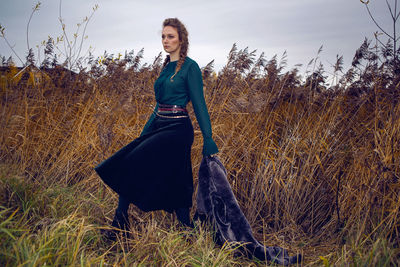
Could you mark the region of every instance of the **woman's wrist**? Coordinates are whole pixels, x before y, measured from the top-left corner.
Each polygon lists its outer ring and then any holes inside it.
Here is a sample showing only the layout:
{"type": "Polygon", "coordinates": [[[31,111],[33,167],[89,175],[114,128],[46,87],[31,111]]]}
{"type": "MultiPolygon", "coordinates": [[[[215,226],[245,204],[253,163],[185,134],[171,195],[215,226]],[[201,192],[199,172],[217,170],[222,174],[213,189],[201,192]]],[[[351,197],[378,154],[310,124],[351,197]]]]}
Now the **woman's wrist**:
{"type": "Polygon", "coordinates": [[[203,155],[205,156],[209,156],[218,153],[218,151],[219,151],[217,146],[213,139],[211,137],[209,138],[204,139],[203,150],[203,155]]]}

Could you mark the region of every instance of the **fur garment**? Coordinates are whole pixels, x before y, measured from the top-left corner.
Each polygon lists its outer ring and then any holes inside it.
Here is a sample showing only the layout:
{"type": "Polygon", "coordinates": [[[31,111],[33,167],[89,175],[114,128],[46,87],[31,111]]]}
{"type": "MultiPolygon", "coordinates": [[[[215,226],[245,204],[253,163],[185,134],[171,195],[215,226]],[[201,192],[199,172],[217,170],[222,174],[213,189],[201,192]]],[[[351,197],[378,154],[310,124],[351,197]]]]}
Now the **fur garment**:
{"type": "Polygon", "coordinates": [[[199,169],[197,200],[197,209],[195,217],[203,221],[208,221],[215,231],[215,241],[221,245],[227,242],[232,245],[237,245],[250,257],[255,257],[260,260],[285,265],[301,262],[301,255],[289,256],[287,250],[279,247],[266,247],[259,243],[253,236],[251,228],[246,218],[240,208],[227,179],[227,171],[217,156],[204,156],[199,169]]]}

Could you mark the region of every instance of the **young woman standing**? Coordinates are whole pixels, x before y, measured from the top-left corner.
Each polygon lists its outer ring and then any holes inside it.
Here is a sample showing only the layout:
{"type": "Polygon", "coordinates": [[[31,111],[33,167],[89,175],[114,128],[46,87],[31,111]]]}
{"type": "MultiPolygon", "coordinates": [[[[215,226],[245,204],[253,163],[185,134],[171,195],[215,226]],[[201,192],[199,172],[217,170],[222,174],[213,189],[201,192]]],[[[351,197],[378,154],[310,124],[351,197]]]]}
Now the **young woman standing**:
{"type": "Polygon", "coordinates": [[[189,44],[187,31],[184,25],[176,18],[168,18],[163,22],[162,37],[162,44],[164,49],[168,54],[164,62],[162,70],[154,85],[156,104],[153,112],[139,137],[97,166],[95,170],[107,185],[119,194],[119,202],[112,225],[115,227],[125,229],[129,227],[127,210],[131,202],[144,211],[164,210],[168,212],[175,212],[179,221],[186,226],[192,226],[189,214],[192,205],[193,183],[191,160],[191,148],[194,137],[193,127],[186,108],[189,101],[191,102],[203,136],[203,155],[207,156],[217,153],[218,149],[213,139],[210,120],[203,92],[202,73],[197,63],[187,56],[189,44]]]}

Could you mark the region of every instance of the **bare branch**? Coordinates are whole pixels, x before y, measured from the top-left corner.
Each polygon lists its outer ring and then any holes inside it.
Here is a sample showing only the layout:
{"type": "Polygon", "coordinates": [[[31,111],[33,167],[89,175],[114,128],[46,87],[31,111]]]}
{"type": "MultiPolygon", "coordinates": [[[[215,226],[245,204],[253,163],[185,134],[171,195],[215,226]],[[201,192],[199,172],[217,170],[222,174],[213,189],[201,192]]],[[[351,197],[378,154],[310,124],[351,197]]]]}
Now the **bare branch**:
{"type": "Polygon", "coordinates": [[[76,50],[77,50],[76,46],[78,37],[79,30],[81,26],[81,23],[79,23],[78,22],[76,31],[73,35],[74,39],[72,47],[73,53],[72,52],[72,56],[73,58],[76,54],[76,50]]]}
{"type": "Polygon", "coordinates": [[[5,41],[8,46],[14,54],[21,62],[22,65],[24,65],[24,63],[20,57],[18,55],[11,45],[8,41],[5,35],[5,29],[0,23],[0,37],[2,37],[5,41]]]}
{"type": "Polygon", "coordinates": [[[382,46],[386,46],[386,44],[385,44],[380,40],[378,38],[376,39],[382,46]]]}
{"type": "Polygon", "coordinates": [[[386,1],[386,3],[391,15],[392,19],[395,20],[395,15],[392,11],[392,9],[390,5],[387,0],[386,1]]]}
{"type": "Polygon", "coordinates": [[[17,58],[21,61],[21,64],[24,65],[24,63],[20,57],[18,55],[11,45],[5,37],[6,36],[2,36],[6,42],[9,47],[17,58]]]}
{"type": "Polygon", "coordinates": [[[59,51],[59,55],[61,55],[67,57],[64,53],[65,52],[61,51],[59,47],[57,46],[54,47],[59,51]]]}
{"type": "Polygon", "coordinates": [[[397,20],[398,19],[400,15],[400,10],[398,14],[397,12],[397,0],[395,0],[395,8],[394,13],[396,17],[395,20],[396,22],[397,20]]]}
{"type": "MultiPolygon", "coordinates": [[[[78,58],[81,52],[82,47],[84,38],[85,38],[86,29],[88,24],[95,12],[98,8],[98,4],[96,4],[94,8],[93,6],[93,10],[92,13],[86,21],[82,35],[81,40],[81,42],[79,46],[79,49],[77,58],[78,58]]],[[[76,60],[75,61],[76,63],[76,60]]]]}
{"type": "Polygon", "coordinates": [[[394,38],[385,31],[377,22],[371,13],[369,8],[368,5],[369,1],[366,3],[365,3],[361,0],[360,1],[365,4],[367,10],[369,15],[375,24],[383,33],[389,37],[389,38],[394,40],[394,38]]]}
{"type": "Polygon", "coordinates": [[[380,42],[379,36],[379,32],[375,32],[374,34],[375,40],[379,42],[382,46],[386,46],[386,44],[384,44],[381,40],[380,42]]]}
{"type": "Polygon", "coordinates": [[[62,4],[62,0],[60,0],[59,3],[59,20],[61,24],[62,28],[63,36],[65,39],[64,43],[63,41],[65,53],[67,58],[66,59],[67,62],[71,62],[70,61],[69,55],[71,54],[71,44],[70,43],[66,32],[66,28],[65,24],[62,19],[62,7],[61,9],[62,4]],[[68,50],[69,50],[70,52],[68,53],[68,50]],[[67,47],[68,49],[67,51],[67,47]]]}
{"type": "Polygon", "coordinates": [[[26,30],[27,46],[28,50],[30,49],[29,40],[29,26],[32,18],[35,12],[39,10],[41,3],[42,2],[37,2],[39,3],[36,3],[32,10],[31,14],[28,21],[26,30]]]}

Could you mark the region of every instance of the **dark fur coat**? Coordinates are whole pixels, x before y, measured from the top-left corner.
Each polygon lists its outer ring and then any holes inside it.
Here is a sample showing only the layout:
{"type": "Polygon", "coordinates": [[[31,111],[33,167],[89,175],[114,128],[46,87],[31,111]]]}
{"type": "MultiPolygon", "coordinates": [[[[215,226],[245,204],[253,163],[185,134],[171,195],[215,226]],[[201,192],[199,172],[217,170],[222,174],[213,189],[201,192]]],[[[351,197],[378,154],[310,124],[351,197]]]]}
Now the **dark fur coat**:
{"type": "Polygon", "coordinates": [[[251,228],[246,218],[240,208],[227,179],[227,172],[223,165],[217,156],[205,156],[202,160],[199,170],[197,200],[197,209],[195,217],[205,221],[209,221],[215,230],[215,241],[221,245],[227,242],[234,245],[238,245],[250,258],[254,256],[259,259],[284,265],[296,263],[301,261],[301,255],[289,256],[287,250],[279,247],[265,247],[256,240],[253,236],[251,228]]]}

